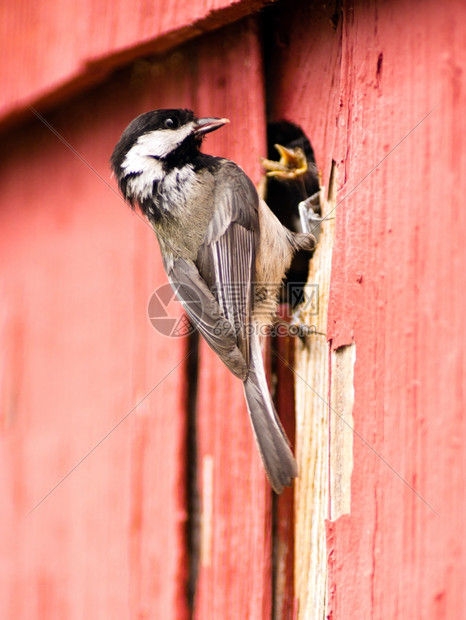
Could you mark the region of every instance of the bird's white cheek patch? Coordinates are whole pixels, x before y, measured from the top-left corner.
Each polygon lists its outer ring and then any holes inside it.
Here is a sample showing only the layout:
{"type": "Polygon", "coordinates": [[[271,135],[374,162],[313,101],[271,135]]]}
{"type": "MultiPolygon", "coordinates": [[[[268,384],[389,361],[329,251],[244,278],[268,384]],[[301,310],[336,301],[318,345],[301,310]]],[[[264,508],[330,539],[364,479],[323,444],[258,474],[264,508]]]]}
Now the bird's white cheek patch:
{"type": "Polygon", "coordinates": [[[145,134],[139,137],[135,145],[128,154],[134,149],[139,156],[150,156],[159,158],[163,158],[178,147],[193,130],[194,126],[192,122],[175,130],[171,129],[162,129],[145,134]]]}
{"type": "Polygon", "coordinates": [[[163,129],[151,132],[140,136],[134,146],[128,151],[122,165],[122,169],[127,173],[141,173],[154,170],[154,162],[158,162],[156,158],[162,159],[179,146],[183,141],[193,130],[194,123],[188,123],[188,124],[176,130],[163,129]]]}
{"type": "MultiPolygon", "coordinates": [[[[138,175],[128,181],[128,188],[130,193],[139,199],[143,199],[151,195],[154,182],[161,182],[166,176],[163,167],[162,161],[167,155],[178,147],[193,131],[194,123],[190,123],[176,130],[162,129],[142,135],[127,153],[122,164],[122,169],[126,175],[138,175]]],[[[175,176],[177,181],[179,180],[179,170],[175,176]]]]}
{"type": "Polygon", "coordinates": [[[137,144],[128,151],[122,164],[122,168],[126,174],[132,173],[136,173],[148,174],[152,176],[157,175],[160,180],[163,176],[163,168],[161,162],[151,157],[141,149],[140,145],[137,144]]]}

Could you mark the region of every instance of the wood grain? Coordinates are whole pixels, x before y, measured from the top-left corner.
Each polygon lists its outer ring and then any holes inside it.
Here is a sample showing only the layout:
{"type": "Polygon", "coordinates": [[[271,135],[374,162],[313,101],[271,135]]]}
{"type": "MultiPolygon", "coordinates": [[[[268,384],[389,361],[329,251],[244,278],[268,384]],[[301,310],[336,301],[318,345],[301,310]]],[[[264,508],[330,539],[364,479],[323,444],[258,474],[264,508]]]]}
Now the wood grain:
{"type": "Polygon", "coordinates": [[[458,445],[464,445],[464,331],[460,315],[465,306],[464,288],[456,285],[466,258],[461,238],[465,227],[465,213],[457,203],[465,188],[464,168],[465,93],[462,69],[466,56],[464,25],[456,22],[461,3],[450,3],[444,12],[434,1],[422,4],[399,1],[387,4],[381,2],[357,3],[345,12],[342,45],[341,99],[344,104],[339,118],[342,182],[339,198],[330,306],[329,331],[333,347],[356,343],[354,423],[355,427],[351,517],[338,520],[331,528],[333,562],[330,575],[332,617],[383,617],[453,618],[465,613],[465,599],[460,575],[465,573],[464,526],[465,496],[463,491],[465,470],[458,445]]]}
{"type": "MultiPolygon", "coordinates": [[[[202,114],[231,116],[230,135],[208,136],[207,151],[232,156],[257,179],[264,136],[262,80],[257,32],[253,23],[244,23],[203,44],[180,49],[135,78],[132,68],[46,118],[56,132],[72,146],[73,152],[37,120],[3,139],[1,237],[3,311],[2,316],[2,488],[8,501],[2,502],[1,569],[0,615],[4,618],[93,617],[187,618],[187,603],[185,415],[187,341],[157,334],[147,319],[147,303],[154,289],[166,281],[153,231],[123,203],[114,190],[107,161],[125,125],[140,112],[156,107],[187,106],[202,114]],[[245,150],[243,134],[250,136],[245,150]],[[30,516],[23,517],[43,499],[30,516]]],[[[241,384],[203,350],[200,384],[200,417],[201,457],[205,457],[210,432],[215,440],[212,560],[214,572],[202,571],[199,584],[198,617],[218,617],[218,608],[242,609],[246,605],[253,617],[266,617],[271,604],[269,490],[255,446],[244,405],[241,384]]]]}
{"type": "MultiPolygon", "coordinates": [[[[322,225],[322,235],[311,264],[308,283],[317,292],[318,304],[311,307],[302,317],[303,321],[321,333],[308,338],[304,346],[297,339],[294,369],[296,398],[296,450],[299,472],[295,488],[295,574],[296,617],[320,620],[326,614],[327,594],[327,527],[329,496],[329,345],[326,339],[328,302],[331,272],[334,219],[322,225]]],[[[268,83],[271,120],[286,119],[300,125],[309,137],[315,149],[318,166],[327,189],[323,196],[323,214],[329,214],[335,206],[335,191],[327,203],[329,177],[336,146],[335,117],[338,101],[340,40],[339,32],[332,29],[332,7],[323,8],[296,1],[292,7],[278,8],[272,19],[271,30],[274,34],[268,66],[268,83]]]]}
{"type": "MultiPolygon", "coordinates": [[[[351,480],[351,512],[327,527],[329,574],[327,613],[331,618],[389,617],[452,618],[465,611],[465,599],[460,576],[465,570],[464,522],[464,415],[464,329],[460,318],[465,308],[464,286],[457,286],[466,265],[464,245],[465,213],[459,205],[464,188],[465,119],[460,110],[465,109],[464,66],[466,39],[459,1],[441,8],[433,2],[420,3],[400,2],[358,2],[345,6],[337,29],[332,36],[331,12],[301,2],[289,3],[278,15],[275,44],[268,76],[270,110],[273,119],[284,117],[300,123],[312,139],[325,183],[331,159],[337,162],[339,185],[327,335],[333,350],[355,343],[358,356],[354,368],[354,467],[351,480]]],[[[313,617],[313,601],[300,599],[298,617],[313,617]]],[[[309,579],[298,554],[296,579],[309,579]]],[[[305,517],[298,505],[297,524],[305,517]]]]}
{"type": "MultiPolygon", "coordinates": [[[[1,140],[0,280],[0,406],[0,522],[0,617],[5,618],[187,618],[186,479],[186,341],[163,339],[147,322],[146,306],[153,289],[166,282],[153,232],[109,189],[108,157],[123,128],[136,114],[155,107],[192,106],[200,115],[229,115],[232,125],[208,137],[207,150],[237,160],[257,183],[260,175],[258,156],[265,153],[265,117],[297,121],[311,138],[325,185],[334,159],[338,171],[333,254],[326,335],[321,345],[296,351],[297,447],[300,475],[295,498],[295,600],[291,601],[289,566],[284,560],[285,586],[272,592],[271,497],[249,426],[240,385],[204,346],[201,351],[198,408],[201,550],[194,616],[200,618],[269,618],[273,611],[302,618],[458,618],[466,615],[464,577],[466,566],[464,322],[465,212],[461,203],[465,190],[466,35],[461,0],[448,3],[369,0],[344,5],[340,15],[333,6],[297,0],[277,4],[264,18],[265,70],[261,58],[261,36],[254,21],[241,22],[216,33],[205,34],[264,3],[209,1],[192,4],[179,0],[163,4],[68,3],[66,14],[51,3],[7,2],[0,21],[3,94],[0,113],[4,127],[30,103],[46,102],[46,117],[74,152],[30,114],[1,140]],[[330,352],[354,344],[358,353],[354,369],[354,428],[350,501],[345,495],[344,516],[328,522],[328,419],[330,352]],[[70,101],[69,97],[94,81],[101,84],[70,101]],[[134,60],[110,76],[108,70],[134,60]],[[179,42],[203,34],[187,45],[179,42]]],[[[325,235],[310,277],[331,273],[325,235]]],[[[278,508],[285,548],[290,514],[278,508]]]]}
{"type": "MultiPolygon", "coordinates": [[[[200,619],[270,618],[272,602],[271,551],[271,493],[255,443],[244,399],[241,381],[235,378],[206,345],[202,342],[200,362],[198,417],[202,550],[194,616],[200,619]]],[[[214,134],[205,149],[224,155],[240,164],[256,183],[260,177],[259,157],[265,150],[264,96],[262,62],[258,29],[255,21],[249,20],[226,31],[206,37],[198,49],[203,62],[199,63],[197,105],[201,114],[225,116],[232,122],[223,131],[214,134]]]]}
{"type": "Polygon", "coordinates": [[[79,158],[38,121],[2,141],[1,257],[2,269],[2,380],[2,487],[6,501],[1,503],[2,541],[1,617],[8,618],[44,618],[121,617],[122,609],[136,617],[163,616],[167,609],[178,609],[177,618],[185,617],[183,562],[184,546],[184,465],[180,457],[184,443],[184,374],[181,362],[186,354],[185,342],[166,338],[154,331],[147,320],[147,302],[155,287],[166,282],[153,232],[109,189],[108,157],[127,117],[136,113],[127,100],[114,101],[111,88],[104,88],[48,117],[52,125],[79,153],[79,158]],[[111,120],[106,112],[111,104],[113,112],[111,120]]]}
{"type": "Polygon", "coordinates": [[[19,119],[27,118],[29,105],[48,107],[62,101],[92,84],[100,83],[116,68],[133,60],[163,54],[189,40],[233,22],[260,10],[264,4],[269,4],[274,0],[200,0],[196,2],[185,0],[172,0],[168,2],[149,2],[129,3],[124,0],[92,2],[88,0],[72,0],[62,7],[59,2],[36,3],[26,0],[19,2],[9,0],[3,3],[0,24],[0,38],[5,54],[0,70],[0,78],[3,85],[0,103],[0,124],[7,124],[19,119]]]}

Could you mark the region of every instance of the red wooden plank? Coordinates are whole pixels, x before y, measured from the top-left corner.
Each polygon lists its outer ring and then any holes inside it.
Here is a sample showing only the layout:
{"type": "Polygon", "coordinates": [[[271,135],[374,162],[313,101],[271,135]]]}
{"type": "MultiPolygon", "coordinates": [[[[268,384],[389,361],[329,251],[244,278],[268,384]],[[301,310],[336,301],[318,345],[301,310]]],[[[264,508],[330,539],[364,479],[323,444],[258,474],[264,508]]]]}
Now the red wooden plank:
{"type": "Polygon", "coordinates": [[[465,29],[454,17],[463,7],[458,1],[441,8],[434,2],[423,3],[421,13],[415,3],[401,1],[394,3],[359,3],[346,16],[343,43],[342,100],[349,102],[341,119],[345,177],[342,198],[387,155],[387,159],[339,207],[334,267],[332,315],[329,325],[335,346],[355,340],[357,349],[354,417],[357,430],[406,482],[406,486],[383,462],[355,437],[355,468],[352,487],[352,517],[334,525],[333,617],[396,617],[453,618],[466,614],[462,577],[465,573],[464,523],[465,507],[465,468],[461,466],[460,445],[464,446],[464,396],[461,374],[464,363],[464,347],[457,335],[464,332],[461,315],[465,305],[464,290],[455,284],[465,257],[462,236],[466,222],[457,198],[464,192],[464,146],[458,136],[465,136],[465,92],[460,86],[460,74],[466,58],[465,29]],[[407,485],[413,486],[440,516],[424,503],[407,485]],[[356,597],[350,584],[359,583],[356,597]]]}
{"type": "MultiPolygon", "coordinates": [[[[4,497],[2,504],[2,572],[0,602],[2,618],[76,618],[89,616],[118,617],[129,604],[136,614],[153,609],[180,609],[180,569],[183,550],[183,465],[179,458],[183,443],[183,373],[178,364],[184,352],[184,343],[165,340],[152,331],[144,313],[151,290],[164,278],[152,232],[122,204],[109,188],[51,133],[37,123],[1,142],[3,151],[1,228],[2,298],[2,341],[8,344],[2,355],[2,465],[4,497]],[[137,558],[136,545],[144,549],[144,554],[137,558]],[[132,414],[128,413],[147,395],[144,401],[132,414]],[[24,516],[43,499],[31,515],[24,516]],[[74,471],[76,464],[89,455],[74,471]]],[[[117,112],[114,100],[103,95],[83,100],[51,118],[53,124],[104,179],[108,179],[107,159],[115,139],[116,127],[122,127],[128,106],[117,112]],[[114,115],[110,123],[107,112],[111,104],[114,115]]]]}
{"type": "MultiPolygon", "coordinates": [[[[49,120],[97,174],[93,172],[47,129],[37,122],[4,139],[3,193],[1,258],[4,299],[2,330],[7,346],[2,362],[3,434],[2,481],[8,501],[2,504],[1,613],[4,618],[59,617],[177,617],[186,617],[185,583],[187,564],[185,553],[184,370],[179,364],[186,351],[186,341],[165,340],[150,327],[145,314],[148,299],[156,285],[165,282],[155,236],[101,180],[109,178],[107,159],[126,122],[149,107],[191,106],[201,114],[228,114],[233,125],[208,139],[207,150],[234,157],[258,180],[259,154],[264,152],[262,80],[257,33],[252,23],[245,23],[198,46],[183,47],[162,62],[154,61],[137,79],[131,70],[54,114],[49,120]],[[160,381],[160,385],[48,496],[44,496],[160,381]],[[44,497],[44,501],[23,521],[22,516],[44,497]]],[[[198,600],[198,617],[228,617],[224,608],[250,610],[253,617],[268,617],[270,610],[270,491],[258,456],[243,403],[241,385],[205,353],[201,379],[200,410],[203,414],[224,413],[214,441],[216,476],[225,474],[225,482],[216,477],[211,561],[221,572],[201,568],[198,600]],[[222,395],[203,379],[207,372],[226,387],[222,395]],[[231,442],[231,466],[220,458],[231,442]]],[[[211,417],[200,417],[201,455],[205,457],[209,427],[216,428],[211,417]]]]}
{"type": "MultiPolygon", "coordinates": [[[[274,506],[275,510],[274,515],[275,520],[273,541],[274,547],[274,573],[273,577],[274,591],[274,618],[285,620],[295,620],[295,599],[294,576],[295,561],[294,546],[294,488],[285,488],[283,493],[275,498],[274,506]]],[[[296,408],[294,387],[295,377],[293,370],[295,361],[295,343],[294,338],[282,335],[277,337],[271,345],[271,365],[273,369],[275,388],[274,401],[286,433],[290,440],[295,452],[295,416],[296,408]]],[[[288,310],[287,306],[281,306],[279,310],[280,320],[289,322],[288,310]]]]}
{"type": "MultiPolygon", "coordinates": [[[[329,613],[332,618],[451,618],[465,615],[465,597],[461,579],[465,572],[464,525],[465,521],[464,414],[464,337],[464,290],[456,284],[466,259],[462,234],[465,228],[464,213],[459,204],[464,188],[465,91],[462,70],[465,60],[465,27],[457,18],[462,8],[457,1],[441,7],[433,2],[421,4],[401,0],[393,3],[358,2],[344,11],[341,68],[337,45],[323,22],[317,9],[302,2],[288,3],[276,41],[281,47],[272,64],[275,96],[271,97],[272,118],[287,117],[303,124],[314,144],[325,183],[332,156],[337,161],[340,182],[328,334],[334,348],[354,342],[356,347],[354,420],[356,431],[389,465],[355,435],[351,513],[329,526],[329,613]],[[439,513],[439,517],[399,478],[397,473],[439,513]],[[437,109],[415,130],[416,125],[437,105],[437,109]]],[[[300,609],[303,618],[308,610],[300,609]]]]}
{"type": "MultiPolygon", "coordinates": [[[[271,38],[269,42],[267,68],[270,118],[274,121],[286,119],[300,125],[312,141],[323,184],[328,188],[332,157],[336,156],[340,66],[340,46],[341,34],[332,21],[334,6],[303,2],[294,2],[278,6],[271,12],[269,25],[271,38]]],[[[293,366],[295,373],[295,387],[297,402],[296,419],[297,433],[296,440],[299,477],[295,486],[295,531],[294,610],[297,618],[321,618],[326,612],[327,564],[325,520],[328,514],[328,405],[328,352],[323,335],[308,338],[304,346],[297,346],[293,366]]],[[[323,233],[318,251],[315,256],[316,265],[310,273],[310,284],[319,286],[317,291],[319,308],[315,316],[307,314],[306,319],[321,331],[326,330],[329,271],[332,223],[323,224],[323,233]]],[[[287,614],[291,611],[290,598],[285,600],[287,614]]]]}
{"type": "Polygon", "coordinates": [[[153,289],[166,281],[154,233],[105,184],[110,181],[108,158],[127,121],[151,106],[192,105],[190,70],[168,63],[161,90],[160,74],[140,85],[135,98],[131,71],[49,117],[53,126],[68,140],[93,171],[38,122],[2,140],[1,262],[2,266],[2,342],[6,343],[2,357],[2,487],[6,500],[1,504],[1,618],[164,617],[184,618],[186,614],[185,583],[185,378],[183,363],[187,342],[164,338],[150,327],[145,310],[153,289]],[[95,445],[96,449],[47,497],[49,493],[95,445]],[[46,498],[28,518],[23,518],[41,499],[46,498]],[[123,420],[100,446],[96,444],[123,420]]]}
{"type": "MultiPolygon", "coordinates": [[[[271,492],[262,467],[248,418],[241,382],[233,376],[211,351],[202,342],[198,405],[199,465],[201,508],[201,559],[194,616],[203,620],[222,618],[271,618],[271,492]]],[[[204,150],[221,153],[243,166],[256,183],[260,177],[259,155],[265,152],[265,133],[262,65],[258,35],[253,22],[246,22],[238,27],[209,38],[200,45],[203,61],[198,76],[198,106],[202,113],[228,116],[232,124],[210,137],[204,150]]]]}
{"type": "Polygon", "coordinates": [[[260,9],[266,0],[241,0],[237,3],[230,0],[173,0],[169,2],[130,2],[123,0],[97,2],[85,2],[78,0],[64,4],[59,2],[35,3],[30,0],[10,1],[3,2],[0,24],[0,39],[4,53],[4,60],[0,68],[0,78],[3,86],[0,104],[0,118],[4,120],[24,113],[27,106],[41,101],[53,104],[87,85],[101,80],[114,67],[126,61],[146,55],[164,52],[189,39],[239,19],[260,9]]]}
{"type": "MultiPolygon", "coordinates": [[[[422,13],[411,3],[400,0],[394,3],[365,3],[345,11],[340,90],[337,46],[307,3],[290,3],[282,15],[287,36],[275,59],[272,117],[285,116],[302,124],[313,140],[321,169],[328,172],[331,156],[338,161],[341,185],[339,205],[329,334],[334,348],[355,341],[357,349],[354,416],[357,432],[442,515],[439,519],[356,435],[351,513],[328,528],[331,563],[329,613],[334,617],[458,617],[466,610],[461,578],[465,571],[464,528],[464,449],[463,326],[464,290],[456,282],[464,264],[464,212],[458,204],[463,188],[465,108],[462,68],[466,57],[464,27],[456,18],[462,6],[424,3],[422,13]],[[439,106],[423,124],[407,135],[438,102],[439,106]]],[[[7,500],[1,504],[0,609],[4,618],[111,616],[184,616],[184,467],[183,374],[177,369],[26,519],[19,519],[41,499],[184,355],[184,343],[162,340],[140,318],[155,284],[164,281],[154,237],[83,164],[43,128],[28,127],[2,140],[1,256],[3,309],[1,316],[1,487],[7,500]]],[[[239,385],[205,348],[201,363],[200,424],[204,542],[196,612],[199,618],[270,616],[269,492],[251,436],[239,385]]],[[[228,114],[234,123],[209,139],[207,146],[237,160],[257,179],[256,156],[264,151],[260,63],[255,31],[241,25],[232,38],[214,37],[203,46],[183,48],[164,62],[145,63],[51,117],[52,122],[104,178],[108,178],[106,160],[123,126],[139,111],[163,105],[191,105],[204,114],[228,114]]]]}

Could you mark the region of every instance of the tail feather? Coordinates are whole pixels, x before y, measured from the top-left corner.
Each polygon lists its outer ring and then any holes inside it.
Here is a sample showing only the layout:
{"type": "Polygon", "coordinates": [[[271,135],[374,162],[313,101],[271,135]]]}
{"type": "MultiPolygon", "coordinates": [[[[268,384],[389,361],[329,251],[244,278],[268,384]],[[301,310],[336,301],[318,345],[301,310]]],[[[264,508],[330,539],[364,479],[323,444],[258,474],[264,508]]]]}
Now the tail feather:
{"type": "Polygon", "coordinates": [[[244,384],[244,391],[254,433],[268,478],[274,491],[278,494],[282,492],[284,486],[291,486],[293,480],[297,475],[297,465],[284,430],[277,415],[271,399],[266,380],[258,337],[254,334],[251,339],[251,354],[249,375],[244,384]]]}

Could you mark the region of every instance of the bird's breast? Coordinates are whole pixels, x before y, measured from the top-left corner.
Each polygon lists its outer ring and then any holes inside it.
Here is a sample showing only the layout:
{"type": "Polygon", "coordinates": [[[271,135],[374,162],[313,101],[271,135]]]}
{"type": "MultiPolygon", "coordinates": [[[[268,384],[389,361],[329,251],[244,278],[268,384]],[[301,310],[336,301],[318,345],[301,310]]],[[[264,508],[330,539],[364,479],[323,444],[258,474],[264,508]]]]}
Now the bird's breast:
{"type": "Polygon", "coordinates": [[[211,175],[202,171],[195,171],[192,166],[188,165],[181,168],[175,168],[167,173],[158,185],[157,206],[161,215],[155,222],[151,222],[161,244],[172,250],[172,254],[184,258],[194,260],[198,253],[199,248],[203,242],[208,225],[212,217],[214,208],[213,193],[213,181],[211,175]]]}

